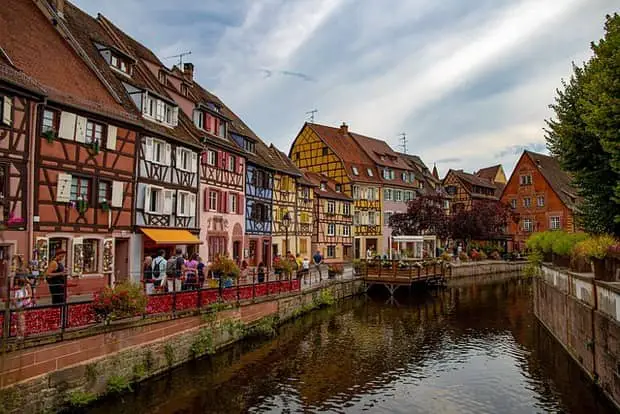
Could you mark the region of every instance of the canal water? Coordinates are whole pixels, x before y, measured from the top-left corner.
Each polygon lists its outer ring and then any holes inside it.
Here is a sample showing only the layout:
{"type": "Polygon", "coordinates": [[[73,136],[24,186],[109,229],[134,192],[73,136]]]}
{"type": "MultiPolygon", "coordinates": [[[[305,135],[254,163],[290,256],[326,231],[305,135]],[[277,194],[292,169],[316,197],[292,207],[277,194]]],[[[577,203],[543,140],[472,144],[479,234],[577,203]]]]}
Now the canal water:
{"type": "Polygon", "coordinates": [[[600,395],[562,348],[535,319],[532,312],[531,281],[514,279],[494,284],[479,284],[409,295],[405,290],[392,302],[381,291],[312,313],[283,326],[276,338],[237,345],[215,356],[192,362],[166,375],[141,384],[131,393],[103,400],[90,409],[90,413],[206,413],[273,412],[414,413],[519,413],[552,412],[596,414],[616,412],[604,396],[600,395]]]}

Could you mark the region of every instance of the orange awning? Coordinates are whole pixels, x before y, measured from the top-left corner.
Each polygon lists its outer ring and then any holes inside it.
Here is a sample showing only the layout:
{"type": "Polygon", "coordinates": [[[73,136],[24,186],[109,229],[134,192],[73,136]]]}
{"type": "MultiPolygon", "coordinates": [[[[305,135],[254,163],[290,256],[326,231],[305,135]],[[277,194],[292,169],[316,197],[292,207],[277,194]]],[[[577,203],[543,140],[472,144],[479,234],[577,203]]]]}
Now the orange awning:
{"type": "Polygon", "coordinates": [[[200,244],[200,240],[187,230],[167,229],[163,229],[141,228],[141,231],[148,237],[159,244],[200,244]]]}

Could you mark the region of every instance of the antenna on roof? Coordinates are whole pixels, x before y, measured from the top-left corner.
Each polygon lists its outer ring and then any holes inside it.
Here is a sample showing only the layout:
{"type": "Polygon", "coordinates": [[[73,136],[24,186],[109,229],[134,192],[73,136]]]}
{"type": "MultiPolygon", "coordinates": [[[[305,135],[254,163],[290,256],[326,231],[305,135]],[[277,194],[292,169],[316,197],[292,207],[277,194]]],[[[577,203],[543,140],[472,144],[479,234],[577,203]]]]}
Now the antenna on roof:
{"type": "Polygon", "coordinates": [[[308,119],[309,118],[310,123],[314,123],[315,115],[319,111],[316,109],[314,109],[310,111],[305,112],[307,121],[308,119]]]}
{"type": "Polygon", "coordinates": [[[404,132],[400,134],[399,137],[401,144],[399,145],[402,149],[403,154],[407,154],[407,142],[406,133],[404,132]]]}
{"type": "Polygon", "coordinates": [[[179,58],[179,68],[183,69],[182,68],[183,62],[183,57],[189,55],[191,55],[192,52],[190,51],[186,51],[188,52],[183,52],[179,54],[170,56],[163,58],[166,59],[179,58]]]}

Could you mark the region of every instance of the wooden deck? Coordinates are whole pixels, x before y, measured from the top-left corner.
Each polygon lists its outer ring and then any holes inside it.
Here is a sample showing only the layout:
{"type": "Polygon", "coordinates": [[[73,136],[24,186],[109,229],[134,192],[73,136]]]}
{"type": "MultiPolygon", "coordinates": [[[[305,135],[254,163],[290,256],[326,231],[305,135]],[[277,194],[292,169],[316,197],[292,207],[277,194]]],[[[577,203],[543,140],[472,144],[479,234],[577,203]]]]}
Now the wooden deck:
{"type": "Polygon", "coordinates": [[[384,285],[392,295],[398,288],[403,286],[410,287],[415,283],[440,284],[444,283],[445,268],[441,263],[425,264],[422,262],[410,261],[406,262],[400,261],[366,261],[362,271],[363,278],[366,284],[367,291],[372,285],[384,285]]]}

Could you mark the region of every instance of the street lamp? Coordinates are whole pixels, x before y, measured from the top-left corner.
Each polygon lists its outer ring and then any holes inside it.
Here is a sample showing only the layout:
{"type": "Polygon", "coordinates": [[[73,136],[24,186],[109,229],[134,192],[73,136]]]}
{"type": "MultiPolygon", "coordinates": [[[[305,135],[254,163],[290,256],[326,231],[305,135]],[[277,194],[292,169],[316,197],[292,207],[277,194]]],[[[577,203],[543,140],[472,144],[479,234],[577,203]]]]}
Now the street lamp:
{"type": "MultiPolygon", "coordinates": [[[[285,255],[288,250],[289,246],[288,241],[288,230],[291,224],[291,218],[289,213],[287,210],[283,216],[281,221],[282,225],[285,229],[285,255]]],[[[286,259],[288,260],[288,256],[286,259]]]]}

